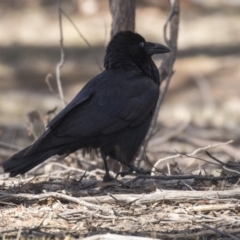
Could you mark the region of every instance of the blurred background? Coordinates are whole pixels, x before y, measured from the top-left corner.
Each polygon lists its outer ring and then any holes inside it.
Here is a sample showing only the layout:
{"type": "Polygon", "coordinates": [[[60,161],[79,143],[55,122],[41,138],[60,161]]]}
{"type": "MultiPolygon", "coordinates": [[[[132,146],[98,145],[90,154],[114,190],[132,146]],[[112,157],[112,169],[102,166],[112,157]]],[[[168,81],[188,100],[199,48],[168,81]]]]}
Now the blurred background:
{"type": "MultiPolygon", "coordinates": [[[[240,143],[240,15],[240,0],[182,0],[181,4],[180,23],[178,43],[178,55],[174,68],[175,72],[171,81],[170,87],[159,115],[158,127],[160,131],[156,136],[168,136],[166,140],[152,141],[149,145],[149,158],[153,160],[179,151],[188,152],[196,148],[216,142],[221,142],[234,139],[234,151],[227,151],[227,158],[236,160],[240,158],[240,153],[237,149],[240,143]],[[169,137],[168,132],[175,133],[169,137]]],[[[39,118],[45,121],[61,110],[61,106],[56,85],[55,68],[60,59],[58,12],[56,2],[52,0],[25,0],[19,1],[9,0],[0,2],[0,162],[8,157],[17,150],[30,144],[37,136],[31,131],[32,123],[39,118]],[[46,83],[46,79],[50,81],[51,87],[46,83]]],[[[92,51],[87,45],[68,20],[63,15],[63,25],[64,45],[66,58],[61,71],[61,77],[65,99],[68,102],[74,97],[84,84],[101,71],[95,58],[102,64],[106,46],[110,38],[111,24],[111,17],[107,0],[78,0],[66,1],[62,0],[62,7],[91,45],[92,51]]],[[[150,41],[164,43],[163,36],[163,28],[169,9],[169,1],[149,0],[137,0],[136,19],[136,31],[150,41]]],[[[153,58],[159,67],[161,61],[160,55],[153,58]]]]}

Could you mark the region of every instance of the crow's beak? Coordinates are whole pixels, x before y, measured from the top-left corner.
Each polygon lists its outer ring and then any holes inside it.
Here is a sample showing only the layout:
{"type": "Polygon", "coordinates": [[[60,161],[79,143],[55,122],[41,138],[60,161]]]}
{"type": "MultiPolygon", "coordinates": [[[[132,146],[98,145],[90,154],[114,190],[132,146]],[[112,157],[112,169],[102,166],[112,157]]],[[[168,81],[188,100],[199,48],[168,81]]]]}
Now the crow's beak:
{"type": "Polygon", "coordinates": [[[156,43],[146,42],[146,53],[149,55],[159,54],[166,53],[170,52],[171,50],[167,47],[161,44],[156,43]]]}

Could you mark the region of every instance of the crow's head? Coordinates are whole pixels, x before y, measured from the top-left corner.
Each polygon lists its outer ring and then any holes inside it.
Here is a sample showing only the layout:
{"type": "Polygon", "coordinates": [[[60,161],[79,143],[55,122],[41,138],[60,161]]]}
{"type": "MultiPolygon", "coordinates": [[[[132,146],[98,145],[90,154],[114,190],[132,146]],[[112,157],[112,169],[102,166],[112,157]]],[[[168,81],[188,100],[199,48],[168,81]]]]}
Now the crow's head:
{"type": "Polygon", "coordinates": [[[163,45],[155,43],[147,42],[145,40],[141,35],[130,31],[123,31],[117,33],[109,43],[107,49],[105,58],[104,65],[107,68],[126,66],[131,63],[138,65],[146,60],[148,60],[152,55],[170,52],[170,49],[163,45]]]}

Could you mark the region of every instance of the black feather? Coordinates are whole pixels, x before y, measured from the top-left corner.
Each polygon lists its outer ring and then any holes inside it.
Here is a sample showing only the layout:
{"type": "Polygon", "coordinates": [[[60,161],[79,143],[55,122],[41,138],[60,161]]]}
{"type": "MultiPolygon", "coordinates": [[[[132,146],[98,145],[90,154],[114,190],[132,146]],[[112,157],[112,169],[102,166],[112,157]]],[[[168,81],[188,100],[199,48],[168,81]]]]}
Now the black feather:
{"type": "MultiPolygon", "coordinates": [[[[148,52],[154,52],[155,48],[149,50],[147,46],[153,47],[157,45],[147,43],[143,37],[138,34],[128,31],[118,33],[110,42],[107,48],[106,54],[104,62],[105,69],[102,73],[90,80],[70,103],[50,122],[46,131],[35,143],[17,153],[3,163],[2,165],[5,172],[9,172],[11,176],[24,173],[42,162],[53,155],[58,154],[68,154],[79,149],[100,149],[105,164],[107,156],[129,166],[142,142],[149,128],[159,94],[159,75],[157,69],[148,52]]],[[[109,176],[107,168],[106,169],[106,176],[109,176]]]]}

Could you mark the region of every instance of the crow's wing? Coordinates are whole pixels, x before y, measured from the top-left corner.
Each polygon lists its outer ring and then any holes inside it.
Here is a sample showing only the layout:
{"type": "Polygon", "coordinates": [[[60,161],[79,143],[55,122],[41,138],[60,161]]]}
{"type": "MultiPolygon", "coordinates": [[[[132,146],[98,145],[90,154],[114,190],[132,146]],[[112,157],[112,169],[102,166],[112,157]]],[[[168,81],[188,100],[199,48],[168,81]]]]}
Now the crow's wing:
{"type": "Polygon", "coordinates": [[[49,127],[51,131],[53,131],[55,136],[63,137],[78,138],[89,136],[94,136],[98,134],[109,134],[128,126],[134,126],[142,122],[154,108],[157,101],[159,92],[158,87],[149,77],[143,76],[134,77],[126,75],[123,71],[113,75],[111,72],[105,71],[86,85],[66,108],[61,112],[50,122],[49,127]]]}
{"type": "Polygon", "coordinates": [[[66,117],[68,113],[77,107],[78,107],[88,99],[89,99],[94,92],[95,89],[98,82],[104,82],[103,76],[104,74],[102,73],[89,81],[83,88],[68,105],[54,117],[51,121],[47,126],[47,128],[53,128],[66,117]]]}

